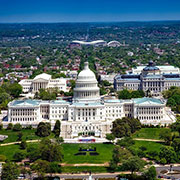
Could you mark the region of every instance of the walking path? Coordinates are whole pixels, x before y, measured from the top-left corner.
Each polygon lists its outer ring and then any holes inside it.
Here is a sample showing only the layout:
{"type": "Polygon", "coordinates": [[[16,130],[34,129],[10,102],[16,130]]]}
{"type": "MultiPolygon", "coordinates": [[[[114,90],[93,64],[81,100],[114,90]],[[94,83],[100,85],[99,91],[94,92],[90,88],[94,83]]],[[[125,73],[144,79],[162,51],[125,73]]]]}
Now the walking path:
{"type": "Polygon", "coordinates": [[[74,167],[79,166],[77,167],[82,166],[87,166],[91,167],[98,166],[96,167],[102,166],[100,167],[109,166],[109,163],[107,162],[100,164],[86,163],[76,164],[72,164],[60,163],[61,166],[73,166],[74,167]]]}
{"type": "MultiPolygon", "coordinates": [[[[16,144],[20,144],[22,142],[20,141],[16,141],[18,142],[14,142],[8,143],[0,144],[0,146],[6,146],[16,144]]],[[[39,140],[28,140],[25,142],[29,143],[33,143],[41,141],[39,140]]]]}
{"type": "Polygon", "coordinates": [[[136,138],[133,138],[133,140],[143,141],[156,142],[164,142],[164,140],[160,140],[150,139],[136,138]]]}

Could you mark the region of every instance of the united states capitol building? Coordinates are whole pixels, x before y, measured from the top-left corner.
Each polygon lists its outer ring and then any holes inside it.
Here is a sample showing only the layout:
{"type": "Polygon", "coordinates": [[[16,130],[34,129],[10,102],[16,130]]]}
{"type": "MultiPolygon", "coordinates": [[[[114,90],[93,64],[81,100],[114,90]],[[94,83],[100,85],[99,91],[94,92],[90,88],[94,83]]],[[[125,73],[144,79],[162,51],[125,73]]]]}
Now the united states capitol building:
{"type": "Polygon", "coordinates": [[[49,122],[53,125],[57,120],[61,120],[61,136],[65,139],[71,139],[77,137],[81,134],[82,135],[88,135],[90,134],[97,137],[104,137],[108,132],[109,134],[112,127],[112,123],[115,119],[125,117],[132,117],[137,118],[144,124],[163,125],[172,123],[176,120],[173,114],[165,105],[165,101],[161,99],[149,98],[146,97],[142,98],[127,100],[120,100],[112,97],[108,99],[100,98],[98,83],[95,74],[89,69],[88,62],[85,62],[84,70],[80,72],[76,81],[76,85],[74,89],[74,94],[72,102],[61,100],[47,101],[27,99],[25,100],[14,100],[8,104],[8,123],[19,123],[25,126],[30,125],[37,125],[40,121],[49,122]]]}
{"type": "Polygon", "coordinates": [[[180,69],[173,66],[155,66],[153,62],[149,60],[149,64],[146,66],[140,66],[136,68],[132,69],[132,73],[131,74],[117,75],[114,79],[114,87],[117,91],[125,89],[134,90],[142,90],[145,92],[149,91],[152,95],[156,96],[160,95],[162,91],[167,90],[171,87],[174,86],[180,87],[180,69]]]}

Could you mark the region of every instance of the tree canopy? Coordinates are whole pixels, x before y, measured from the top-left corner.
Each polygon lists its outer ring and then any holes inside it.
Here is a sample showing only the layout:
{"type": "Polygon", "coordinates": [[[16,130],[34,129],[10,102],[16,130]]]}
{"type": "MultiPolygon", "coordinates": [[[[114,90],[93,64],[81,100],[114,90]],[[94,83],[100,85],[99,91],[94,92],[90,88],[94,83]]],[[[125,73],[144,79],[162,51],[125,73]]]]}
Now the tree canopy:
{"type": "Polygon", "coordinates": [[[4,180],[14,180],[18,179],[18,177],[20,173],[20,171],[18,165],[16,165],[16,164],[12,162],[8,162],[4,164],[3,165],[1,179],[4,180]]]}
{"type": "Polygon", "coordinates": [[[112,135],[113,133],[115,137],[119,138],[127,136],[129,136],[133,133],[141,128],[141,124],[139,120],[134,118],[123,117],[122,119],[117,119],[113,122],[113,126],[111,132],[112,130],[112,135]]]}

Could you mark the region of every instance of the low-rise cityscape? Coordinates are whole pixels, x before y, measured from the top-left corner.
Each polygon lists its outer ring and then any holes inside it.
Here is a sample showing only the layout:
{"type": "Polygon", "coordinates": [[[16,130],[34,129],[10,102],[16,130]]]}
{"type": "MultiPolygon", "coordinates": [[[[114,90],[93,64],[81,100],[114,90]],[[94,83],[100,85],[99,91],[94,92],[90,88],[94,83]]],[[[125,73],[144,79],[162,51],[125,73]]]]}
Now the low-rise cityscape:
{"type": "Polygon", "coordinates": [[[1,1],[0,10],[0,180],[15,180],[19,179],[34,180],[156,180],[164,179],[179,180],[180,176],[180,30],[180,1],[173,0],[169,1],[145,1],[141,0],[127,1],[108,0],[98,1],[93,0],[63,1],[54,0],[22,1],[8,1],[1,1]]]}

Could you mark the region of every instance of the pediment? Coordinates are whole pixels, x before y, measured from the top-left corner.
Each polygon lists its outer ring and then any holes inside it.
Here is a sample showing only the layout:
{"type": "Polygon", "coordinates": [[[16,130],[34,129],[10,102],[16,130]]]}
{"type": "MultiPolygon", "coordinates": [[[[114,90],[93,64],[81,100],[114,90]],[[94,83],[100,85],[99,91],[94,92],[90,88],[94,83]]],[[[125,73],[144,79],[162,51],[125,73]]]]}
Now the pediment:
{"type": "Polygon", "coordinates": [[[49,80],[41,78],[40,78],[33,80],[33,82],[48,82],[49,80]]]}

